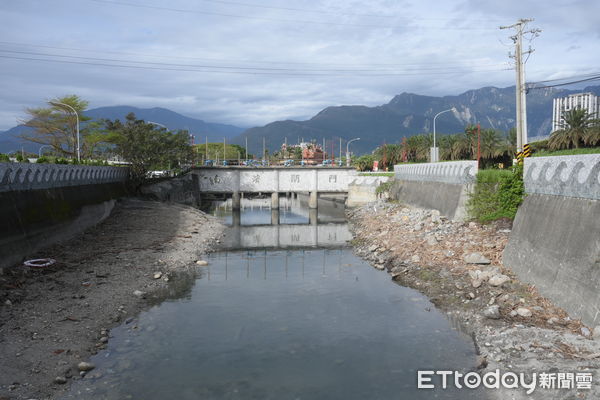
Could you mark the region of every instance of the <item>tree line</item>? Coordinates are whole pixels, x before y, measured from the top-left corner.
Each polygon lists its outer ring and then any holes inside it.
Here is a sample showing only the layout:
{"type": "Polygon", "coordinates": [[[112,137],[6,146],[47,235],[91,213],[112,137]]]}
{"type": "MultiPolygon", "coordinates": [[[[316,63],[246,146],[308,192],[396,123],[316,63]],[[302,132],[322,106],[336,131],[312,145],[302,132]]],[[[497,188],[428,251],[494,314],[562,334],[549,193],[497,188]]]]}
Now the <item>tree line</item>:
{"type": "MultiPolygon", "coordinates": [[[[501,165],[508,166],[512,163],[517,148],[516,143],[516,132],[514,128],[506,132],[493,129],[481,129],[478,136],[477,126],[469,125],[462,133],[436,136],[436,144],[439,148],[439,153],[441,161],[464,160],[475,160],[479,151],[482,169],[501,165]]],[[[551,151],[600,146],[600,120],[583,108],[574,108],[563,113],[560,129],[552,133],[548,140],[532,143],[534,151],[551,151]]],[[[378,161],[380,169],[391,169],[395,165],[405,162],[411,162],[416,163],[429,161],[430,149],[433,145],[433,134],[419,134],[407,138],[401,143],[383,145],[374,150],[372,154],[362,156],[357,159],[356,165],[359,170],[371,170],[374,161],[378,161]]]]}

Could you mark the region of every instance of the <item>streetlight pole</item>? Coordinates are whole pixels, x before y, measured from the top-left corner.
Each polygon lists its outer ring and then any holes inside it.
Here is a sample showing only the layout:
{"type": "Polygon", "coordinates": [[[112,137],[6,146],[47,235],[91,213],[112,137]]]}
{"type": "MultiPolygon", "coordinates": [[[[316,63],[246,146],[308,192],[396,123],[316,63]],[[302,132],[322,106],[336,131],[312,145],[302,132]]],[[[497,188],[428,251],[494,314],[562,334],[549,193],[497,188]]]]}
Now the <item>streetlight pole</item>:
{"type": "Polygon", "coordinates": [[[80,156],[80,136],[79,123],[79,119],[77,111],[71,106],[67,104],[59,102],[51,101],[50,104],[57,106],[64,106],[72,110],[76,117],[76,121],[77,123],[76,127],[77,141],[77,153],[76,151],[78,163],[81,159],[80,156]]]}
{"type": "Polygon", "coordinates": [[[356,141],[361,139],[359,138],[354,138],[347,142],[346,151],[346,166],[349,167],[350,165],[350,159],[349,146],[351,142],[356,141]]]}
{"type": "Polygon", "coordinates": [[[456,111],[455,107],[450,108],[452,109],[448,109],[440,112],[435,115],[433,121],[433,146],[430,151],[430,161],[433,162],[439,162],[439,153],[438,149],[436,145],[436,120],[438,116],[447,112],[454,111],[452,112],[456,111]]]}

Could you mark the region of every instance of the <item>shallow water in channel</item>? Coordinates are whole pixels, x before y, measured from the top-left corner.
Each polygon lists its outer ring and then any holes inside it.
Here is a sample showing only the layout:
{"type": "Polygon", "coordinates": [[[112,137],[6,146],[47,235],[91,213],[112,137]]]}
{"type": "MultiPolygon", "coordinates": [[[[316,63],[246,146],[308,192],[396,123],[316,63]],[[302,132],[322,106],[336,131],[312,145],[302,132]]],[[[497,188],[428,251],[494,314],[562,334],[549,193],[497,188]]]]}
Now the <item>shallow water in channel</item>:
{"type": "Polygon", "coordinates": [[[98,366],[83,379],[75,383],[66,398],[107,399],[374,399],[475,399],[483,397],[472,391],[417,390],[417,369],[469,370],[474,366],[475,352],[470,338],[454,330],[446,318],[419,292],[395,284],[385,272],[378,271],[354,255],[347,242],[351,237],[345,223],[330,223],[326,221],[343,221],[343,205],[320,206],[316,221],[301,204],[289,199],[275,218],[267,205],[246,207],[238,216],[222,204],[213,211],[232,225],[223,241],[223,250],[208,257],[210,264],[180,278],[168,299],[141,314],[132,322],[113,329],[107,348],[91,360],[98,366]]]}

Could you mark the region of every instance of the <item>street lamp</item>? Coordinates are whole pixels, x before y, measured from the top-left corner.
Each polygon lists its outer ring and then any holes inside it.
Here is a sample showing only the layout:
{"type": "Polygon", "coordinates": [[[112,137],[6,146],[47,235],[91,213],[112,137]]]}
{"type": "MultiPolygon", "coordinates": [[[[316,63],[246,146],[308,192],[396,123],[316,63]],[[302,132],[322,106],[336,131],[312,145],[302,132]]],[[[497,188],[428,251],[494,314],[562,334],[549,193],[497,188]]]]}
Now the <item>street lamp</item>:
{"type": "Polygon", "coordinates": [[[79,119],[77,111],[71,106],[70,105],[59,102],[54,101],[50,101],[50,105],[51,104],[55,106],[64,106],[72,110],[76,117],[77,125],[76,124],[77,142],[77,157],[78,163],[80,160],[80,140],[79,123],[79,119]]]}
{"type": "Polygon", "coordinates": [[[350,165],[350,159],[349,146],[351,142],[356,141],[361,139],[359,138],[354,138],[347,142],[346,155],[346,166],[349,167],[350,165]]]}
{"type": "Polygon", "coordinates": [[[436,145],[436,120],[438,116],[445,113],[450,111],[455,112],[457,108],[453,107],[450,109],[448,109],[440,112],[435,115],[433,121],[433,146],[430,150],[430,161],[433,162],[438,162],[439,160],[439,150],[436,145]]]}
{"type": "Polygon", "coordinates": [[[54,147],[50,145],[42,145],[39,150],[38,155],[39,159],[40,157],[41,159],[42,153],[43,148],[48,147],[54,147]]]}
{"type": "Polygon", "coordinates": [[[152,124],[163,128],[168,130],[168,128],[164,125],[156,122],[148,121],[147,122],[148,124],[152,124]]]}

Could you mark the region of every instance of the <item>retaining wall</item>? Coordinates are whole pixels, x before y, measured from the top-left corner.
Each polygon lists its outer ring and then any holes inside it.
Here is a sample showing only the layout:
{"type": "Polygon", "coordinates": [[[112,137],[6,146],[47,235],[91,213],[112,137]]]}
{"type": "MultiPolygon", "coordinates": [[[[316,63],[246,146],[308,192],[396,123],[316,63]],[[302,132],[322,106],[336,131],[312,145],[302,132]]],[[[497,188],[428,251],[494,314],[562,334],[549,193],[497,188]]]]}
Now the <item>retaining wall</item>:
{"type": "Polygon", "coordinates": [[[600,325],[600,155],[527,158],[524,165],[524,179],[527,196],[517,213],[509,241],[503,255],[503,263],[510,268],[523,280],[535,285],[541,293],[589,325],[600,325]]]}
{"type": "Polygon", "coordinates": [[[395,181],[390,194],[393,198],[403,203],[414,206],[439,210],[442,215],[454,220],[462,220],[466,218],[466,202],[474,184],[477,172],[477,161],[457,161],[451,162],[430,163],[394,166],[395,176],[395,181]]]}
{"type": "Polygon", "coordinates": [[[98,223],[108,216],[115,203],[115,199],[128,193],[126,183],[129,173],[128,168],[42,164],[0,163],[0,240],[0,269],[17,263],[44,247],[74,235],[98,223]]]}
{"type": "Polygon", "coordinates": [[[388,181],[391,178],[387,176],[360,176],[352,181],[348,186],[348,195],[346,203],[346,207],[354,207],[369,203],[377,200],[377,196],[376,189],[380,184],[388,181]]]}

